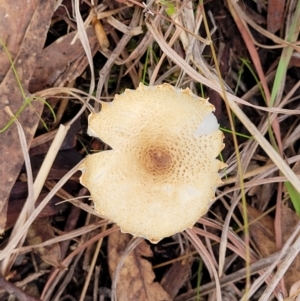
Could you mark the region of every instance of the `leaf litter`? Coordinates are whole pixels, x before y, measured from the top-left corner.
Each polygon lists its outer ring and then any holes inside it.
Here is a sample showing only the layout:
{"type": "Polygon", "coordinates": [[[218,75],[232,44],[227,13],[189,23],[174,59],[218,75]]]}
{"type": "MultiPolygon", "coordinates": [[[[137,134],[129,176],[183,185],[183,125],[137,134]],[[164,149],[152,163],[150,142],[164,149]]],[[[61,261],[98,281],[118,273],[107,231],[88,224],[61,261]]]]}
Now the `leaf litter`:
{"type": "Polygon", "coordinates": [[[300,188],[297,168],[292,165],[299,160],[299,133],[297,126],[299,112],[299,73],[295,67],[299,66],[298,25],[299,4],[294,1],[286,2],[286,14],[276,15],[273,9],[284,2],[277,0],[269,1],[268,5],[260,1],[255,6],[230,0],[204,3],[193,1],[151,1],[147,4],[135,1],[103,1],[94,8],[89,2],[67,1],[57,7],[55,1],[35,1],[1,1],[0,37],[10,54],[16,75],[2,45],[0,54],[1,70],[1,129],[12,119],[4,108],[8,106],[14,115],[24,106],[17,118],[1,135],[1,224],[1,300],[7,300],[12,293],[22,300],[56,300],[68,298],[72,300],[214,300],[287,300],[299,296],[299,241],[294,237],[298,234],[297,195],[300,188]],[[78,165],[87,153],[106,150],[108,146],[85,135],[88,111],[99,110],[103,101],[111,101],[115,94],[123,92],[125,88],[136,88],[141,80],[146,84],[168,83],[182,87],[188,87],[200,96],[210,97],[221,125],[231,130],[233,134],[225,134],[226,147],[221,155],[228,166],[223,176],[225,182],[217,190],[217,201],[205,217],[191,230],[163,240],[155,247],[146,241],[133,241],[132,252],[126,253],[131,246],[130,237],[119,232],[118,228],[97,216],[89,205],[87,190],[79,185],[78,165]],[[241,62],[240,57],[250,61],[250,71],[241,62]],[[58,118],[56,123],[45,101],[51,106],[58,118]],[[250,139],[235,136],[236,131],[249,135],[250,139]],[[232,121],[226,109],[225,102],[234,115],[232,121]],[[281,85],[272,90],[274,79],[281,85]],[[178,270],[178,281],[167,280],[175,276],[178,270]],[[116,266],[124,260],[123,266],[119,266],[116,278],[116,266]],[[257,73],[259,80],[255,80],[251,72],[257,73]],[[290,181],[291,187],[280,184],[290,181]],[[203,268],[199,263],[203,259],[203,268]]]}

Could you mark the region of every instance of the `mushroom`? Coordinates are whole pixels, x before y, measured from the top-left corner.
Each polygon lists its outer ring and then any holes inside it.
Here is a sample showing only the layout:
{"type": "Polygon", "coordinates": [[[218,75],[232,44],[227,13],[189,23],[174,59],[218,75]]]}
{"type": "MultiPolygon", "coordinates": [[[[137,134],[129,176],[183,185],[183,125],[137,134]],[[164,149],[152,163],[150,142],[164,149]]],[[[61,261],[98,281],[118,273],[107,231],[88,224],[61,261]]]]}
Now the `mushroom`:
{"type": "Polygon", "coordinates": [[[120,226],[122,232],[145,238],[155,244],[164,238],[192,227],[200,217],[205,214],[214,200],[216,187],[221,181],[218,171],[227,165],[216,159],[223,147],[223,135],[213,112],[215,107],[206,100],[195,95],[188,89],[181,90],[168,84],[148,87],[142,84],[135,90],[126,89],[124,93],[116,96],[111,103],[103,103],[100,113],[92,113],[89,117],[88,134],[99,138],[109,145],[112,149],[87,156],[79,169],[83,172],[80,181],[90,191],[96,212],[120,226]]]}

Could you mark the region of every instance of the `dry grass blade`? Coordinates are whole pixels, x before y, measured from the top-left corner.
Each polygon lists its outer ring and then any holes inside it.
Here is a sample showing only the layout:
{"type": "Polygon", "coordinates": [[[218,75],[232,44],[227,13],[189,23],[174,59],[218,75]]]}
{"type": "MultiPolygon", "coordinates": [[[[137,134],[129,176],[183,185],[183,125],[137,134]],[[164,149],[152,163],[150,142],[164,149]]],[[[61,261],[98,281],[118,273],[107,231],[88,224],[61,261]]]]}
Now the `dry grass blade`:
{"type": "MultiPolygon", "coordinates": [[[[300,222],[291,236],[283,247],[280,253],[282,256],[289,248],[289,250],[285,258],[280,265],[277,271],[266,289],[259,299],[259,301],[263,301],[268,299],[270,297],[274,290],[277,284],[279,283],[286,271],[300,251],[300,222]],[[292,241],[296,238],[296,240],[292,246],[291,245],[292,241]]],[[[271,272],[275,267],[276,266],[276,262],[275,262],[268,268],[266,274],[271,272]]],[[[257,279],[257,282],[259,282],[259,279],[257,279]]]]}
{"type": "Polygon", "coordinates": [[[97,229],[106,225],[108,221],[104,220],[96,224],[91,224],[75,230],[68,232],[70,233],[63,234],[59,236],[39,244],[28,246],[21,247],[16,249],[12,252],[13,254],[18,253],[20,254],[27,253],[35,248],[38,248],[47,246],[58,242],[62,242],[67,240],[71,240],[90,232],[91,232],[97,229]]]}
{"type": "Polygon", "coordinates": [[[28,218],[21,230],[14,236],[12,241],[7,244],[5,248],[1,251],[0,256],[0,261],[1,261],[6,258],[12,253],[13,253],[15,247],[17,243],[26,233],[31,224],[37,217],[44,207],[49,201],[56,193],[56,191],[62,187],[75,172],[77,172],[79,166],[81,162],[80,162],[72,169],[56,184],[55,188],[51,190],[47,196],[43,200],[30,216],[28,218]]]}
{"type": "Polygon", "coordinates": [[[206,263],[206,265],[209,270],[211,274],[215,278],[216,290],[216,300],[218,301],[222,301],[222,297],[221,288],[218,275],[216,270],[212,259],[210,255],[201,241],[193,231],[192,229],[187,229],[186,232],[188,235],[188,239],[190,239],[195,248],[201,256],[206,263]]]}
{"type": "MultiPolygon", "coordinates": [[[[228,100],[228,103],[231,109],[234,113],[244,125],[254,138],[264,150],[268,155],[272,161],[276,164],[278,168],[287,178],[291,182],[298,192],[300,192],[300,181],[296,174],[292,170],[286,163],[283,159],[270,144],[257,128],[250,120],[242,110],[238,106],[235,101],[237,97],[227,92],[226,96],[228,100]]],[[[155,27],[153,27],[150,20],[148,20],[147,25],[154,37],[157,42],[170,59],[171,59],[177,64],[188,74],[195,80],[215,90],[220,93],[223,93],[219,83],[215,81],[217,80],[208,79],[201,75],[189,65],[172,49],[168,45],[160,35],[155,27]]]]}
{"type": "MultiPolygon", "coordinates": [[[[277,259],[281,256],[278,252],[268,257],[262,259],[250,265],[250,269],[251,275],[253,275],[261,271],[263,271],[275,262],[278,263],[281,261],[277,259]]],[[[223,287],[230,284],[230,283],[234,283],[245,278],[247,272],[246,268],[242,268],[234,273],[229,275],[224,276],[220,278],[220,283],[221,287],[223,287]]],[[[193,289],[188,292],[176,297],[175,297],[174,301],[181,301],[194,300],[195,298],[197,289],[193,289]]],[[[201,295],[203,296],[213,291],[216,287],[216,283],[214,281],[207,284],[200,286],[199,290],[201,291],[201,295]]],[[[285,251],[284,256],[288,253],[285,251]]]]}
{"type": "MultiPolygon", "coordinates": [[[[28,189],[28,196],[25,204],[21,213],[20,214],[9,239],[10,242],[14,243],[15,246],[22,245],[26,237],[26,233],[21,237],[19,241],[15,240],[15,236],[22,228],[28,216],[32,214],[34,209],[34,196],[33,179],[31,166],[28,151],[28,147],[26,141],[26,137],[21,125],[17,119],[15,119],[15,124],[17,125],[18,133],[19,134],[21,147],[25,161],[26,171],[27,169],[28,189]]],[[[3,276],[7,273],[13,264],[16,258],[17,254],[13,254],[12,256],[8,256],[4,258],[4,259],[1,263],[1,269],[3,276]]],[[[14,118],[13,114],[8,106],[4,109],[10,117],[14,118]]]]}
{"type": "MultiPolygon", "coordinates": [[[[118,44],[118,45],[111,54],[109,58],[104,66],[100,72],[100,76],[97,87],[96,96],[99,100],[100,99],[103,87],[109,73],[113,65],[122,52],[124,48],[127,44],[129,41],[132,35],[124,34],[118,44]]],[[[133,27],[137,26],[140,16],[140,9],[136,7],[131,21],[130,26],[133,27]]],[[[97,110],[95,111],[98,111],[98,107],[97,110]]]]}
{"type": "MultiPolygon", "coordinates": [[[[100,250],[103,242],[103,238],[101,238],[97,243],[96,247],[91,264],[89,267],[89,271],[85,281],[85,285],[84,286],[79,300],[82,301],[83,301],[86,295],[89,283],[91,279],[94,270],[95,264],[96,266],[96,261],[99,255],[100,250]]],[[[101,232],[105,232],[106,228],[106,225],[102,227],[101,232]]]]}
{"type": "Polygon", "coordinates": [[[54,0],[43,2],[28,2],[25,6],[23,1],[15,1],[13,7],[10,1],[1,1],[0,5],[3,15],[0,21],[0,33],[1,43],[0,60],[1,64],[0,97],[0,112],[1,142],[0,146],[1,158],[1,169],[0,196],[1,194],[0,211],[1,216],[0,223],[0,232],[3,233],[5,228],[8,200],[13,185],[17,178],[24,161],[21,148],[15,147],[12,152],[13,144],[18,144],[19,138],[16,128],[11,126],[14,120],[8,116],[4,110],[5,106],[9,105],[15,117],[17,117],[23,128],[29,146],[36,130],[44,104],[40,101],[34,101],[28,92],[28,87],[29,83],[37,64],[37,58],[42,50],[46,37],[54,7],[54,0]]]}
{"type": "Polygon", "coordinates": [[[259,32],[273,41],[273,42],[278,45],[273,46],[263,45],[255,41],[255,40],[252,35],[252,38],[256,45],[263,48],[268,48],[270,49],[288,47],[286,46],[292,47],[295,51],[300,52],[300,48],[299,46],[289,42],[282,39],[281,39],[258,25],[241,9],[240,5],[237,1],[233,0],[229,0],[231,5],[234,7],[237,12],[238,15],[250,25],[259,32]]]}
{"type": "Polygon", "coordinates": [[[36,200],[40,193],[42,189],[48,174],[53,163],[56,157],[62,143],[66,136],[69,129],[69,126],[60,125],[60,126],[53,141],[45,159],[42,166],[41,167],[34,183],[34,200],[36,200]]]}
{"type": "MultiPolygon", "coordinates": [[[[50,169],[56,156],[61,144],[64,139],[69,127],[65,127],[61,125],[50,148],[41,168],[37,177],[33,185],[33,195],[29,194],[27,200],[26,204],[29,204],[23,208],[19,221],[16,225],[14,230],[11,235],[11,239],[9,243],[3,250],[1,254],[5,259],[2,263],[2,267],[3,271],[7,272],[8,268],[11,266],[12,262],[9,263],[10,256],[8,256],[11,250],[13,250],[19,243],[23,244],[28,230],[31,223],[34,219],[30,217],[34,216],[36,217],[39,212],[38,208],[42,209],[41,205],[34,211],[34,204],[41,191],[50,169]],[[29,224],[28,220],[31,218],[31,221],[29,224]]],[[[46,205],[46,202],[43,204],[46,205]]]]}
{"type": "MultiPolygon", "coordinates": [[[[120,229],[117,227],[113,227],[106,231],[96,235],[87,241],[81,244],[69,255],[62,261],[62,265],[66,266],[67,268],[70,264],[74,270],[77,264],[77,260],[79,260],[84,250],[89,246],[93,244],[98,241],[102,238],[107,236],[114,232],[120,229]],[[75,262],[72,261],[76,258],[75,262]]],[[[62,289],[59,295],[57,293],[56,299],[52,299],[51,296],[56,287],[57,284],[65,275],[66,270],[62,271],[56,268],[49,278],[45,286],[41,295],[41,299],[46,301],[49,300],[59,300],[60,294],[64,291],[62,289]]],[[[69,275],[69,279],[72,277],[74,271],[73,269],[73,273],[70,269],[69,275]]],[[[65,286],[67,285],[69,280],[65,279],[65,286]]]]}
{"type": "Polygon", "coordinates": [[[86,31],[84,25],[79,8],[80,7],[79,0],[75,0],[75,5],[76,19],[78,28],[78,32],[80,39],[81,42],[87,56],[91,72],[91,78],[89,90],[89,94],[92,94],[94,90],[95,86],[95,79],[93,62],[91,49],[90,46],[86,31]]]}

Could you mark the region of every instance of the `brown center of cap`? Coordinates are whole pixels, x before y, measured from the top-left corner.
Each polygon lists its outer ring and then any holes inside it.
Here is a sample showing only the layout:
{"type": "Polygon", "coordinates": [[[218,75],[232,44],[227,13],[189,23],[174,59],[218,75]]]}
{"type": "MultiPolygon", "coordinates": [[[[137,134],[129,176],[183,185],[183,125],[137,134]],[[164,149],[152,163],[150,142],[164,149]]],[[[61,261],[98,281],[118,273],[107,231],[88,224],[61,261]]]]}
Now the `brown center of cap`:
{"type": "Polygon", "coordinates": [[[156,146],[149,146],[144,149],[141,154],[140,158],[142,162],[141,162],[147,172],[156,177],[160,176],[164,176],[168,174],[172,171],[173,164],[174,164],[172,156],[170,152],[167,147],[162,145],[160,146],[154,145],[156,146]]]}

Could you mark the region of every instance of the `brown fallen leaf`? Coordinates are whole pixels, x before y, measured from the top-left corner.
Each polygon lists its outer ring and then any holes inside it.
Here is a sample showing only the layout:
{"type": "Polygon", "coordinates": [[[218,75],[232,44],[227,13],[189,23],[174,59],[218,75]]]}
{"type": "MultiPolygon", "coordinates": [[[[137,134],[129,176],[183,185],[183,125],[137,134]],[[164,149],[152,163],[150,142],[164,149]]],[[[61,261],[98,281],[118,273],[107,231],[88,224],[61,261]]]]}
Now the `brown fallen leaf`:
{"type": "MultiPolygon", "coordinates": [[[[117,285],[117,297],[118,301],[162,301],[171,300],[170,296],[166,293],[162,287],[158,282],[154,282],[155,275],[152,269],[151,263],[143,257],[149,257],[153,256],[152,252],[148,244],[143,240],[131,253],[129,253],[120,272],[117,285]]],[[[111,277],[113,278],[117,265],[123,253],[131,238],[130,234],[124,234],[120,232],[115,232],[109,236],[108,243],[108,261],[111,277]]]]}
{"type": "MultiPolygon", "coordinates": [[[[6,230],[14,226],[21,211],[25,203],[26,199],[22,198],[17,198],[19,199],[10,200],[9,202],[7,214],[7,219],[6,230]]],[[[55,195],[44,208],[40,214],[39,214],[38,218],[43,218],[47,217],[52,216],[59,213],[59,210],[61,210],[61,205],[56,205],[63,200],[55,195]]],[[[39,205],[42,200],[46,197],[47,193],[43,192],[42,192],[39,197],[36,203],[37,207],[39,205]]]]}
{"type": "MultiPolygon", "coordinates": [[[[72,81],[82,74],[88,64],[88,60],[81,43],[78,37],[72,45],[71,43],[77,33],[77,31],[68,34],[62,37],[47,47],[40,53],[38,63],[30,82],[29,91],[32,93],[39,91],[47,87],[58,86],[64,86],[66,82],[70,82],[72,81]]],[[[93,56],[100,47],[94,31],[92,27],[90,27],[86,30],[92,52],[93,56]]]]}
{"type": "MultiPolygon", "coordinates": [[[[249,226],[250,234],[252,238],[263,257],[266,257],[276,252],[276,248],[274,224],[274,219],[268,215],[261,217],[262,212],[250,206],[247,207],[249,221],[251,224],[256,218],[261,218],[255,222],[249,226]]],[[[288,239],[291,235],[294,228],[299,221],[299,217],[294,211],[287,207],[288,206],[283,205],[281,211],[281,221],[282,241],[283,245],[288,239]]],[[[289,291],[294,283],[296,283],[300,278],[300,254],[298,254],[294,261],[289,267],[284,276],[284,279],[287,291],[289,291]]]]}
{"type": "MultiPolygon", "coordinates": [[[[55,237],[53,229],[48,218],[42,218],[34,221],[30,227],[27,236],[26,240],[28,245],[34,245],[39,244],[55,237]]],[[[49,246],[34,248],[35,252],[41,257],[43,261],[57,268],[64,269],[60,262],[61,260],[61,252],[59,243],[55,243],[49,246]]]]}
{"type": "MultiPolygon", "coordinates": [[[[36,67],[38,54],[42,51],[55,6],[56,0],[42,1],[35,0],[31,1],[15,0],[12,6],[12,2],[8,0],[4,0],[0,2],[0,9],[2,16],[0,19],[0,36],[7,48],[13,61],[20,82],[24,90],[25,95],[30,96],[27,90],[30,79],[36,67]]],[[[4,130],[11,118],[4,111],[5,106],[9,106],[15,115],[25,102],[21,90],[6,53],[1,45],[0,58],[0,129],[2,129],[0,136],[1,141],[0,148],[0,163],[1,167],[0,174],[0,234],[4,231],[6,220],[7,201],[12,187],[18,175],[24,160],[21,149],[17,129],[14,124],[4,130]]],[[[32,101],[31,105],[27,105],[22,111],[18,117],[26,136],[27,144],[30,145],[37,126],[39,121],[39,117],[43,108],[43,103],[39,101],[32,101]]]]}
{"type": "Polygon", "coordinates": [[[251,238],[252,238],[261,254],[264,257],[268,256],[276,252],[275,234],[274,225],[274,219],[268,215],[262,216],[264,213],[261,211],[250,206],[247,206],[248,217],[250,225],[249,228],[251,238]]]}
{"type": "Polygon", "coordinates": [[[174,262],[171,267],[163,277],[161,283],[162,286],[172,299],[175,297],[180,289],[188,279],[190,277],[191,269],[191,265],[193,261],[192,256],[190,258],[174,262]]]}
{"type": "Polygon", "coordinates": [[[268,3],[267,23],[267,30],[271,32],[272,33],[274,33],[280,29],[280,28],[285,25],[283,24],[285,8],[285,2],[287,1],[281,0],[269,0],[268,3]]]}

